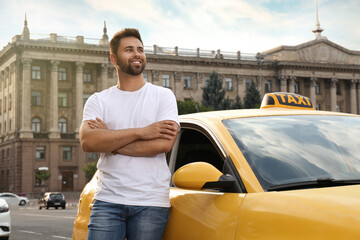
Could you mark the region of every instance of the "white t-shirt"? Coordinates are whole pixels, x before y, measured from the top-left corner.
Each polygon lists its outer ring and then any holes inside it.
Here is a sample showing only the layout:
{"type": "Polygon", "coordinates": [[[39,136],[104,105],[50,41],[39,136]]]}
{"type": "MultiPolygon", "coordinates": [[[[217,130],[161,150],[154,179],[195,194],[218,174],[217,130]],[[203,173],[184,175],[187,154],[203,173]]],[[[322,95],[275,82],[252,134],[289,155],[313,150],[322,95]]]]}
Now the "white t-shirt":
{"type": "MultiPolygon", "coordinates": [[[[170,207],[169,194],[170,172],[166,162],[165,153],[150,157],[132,157],[119,154],[115,155],[108,153],[101,153],[97,166],[99,173],[97,176],[98,184],[95,195],[95,199],[113,203],[128,205],[149,206],[170,207]]],[[[97,117],[103,120],[109,129],[120,130],[118,129],[139,128],[144,127],[158,121],[167,120],[172,120],[178,123],[178,115],[176,99],[172,91],[169,89],[146,83],[142,88],[134,92],[123,91],[114,86],[98,93],[94,93],[87,101],[84,108],[83,121],[93,119],[97,117]]]]}

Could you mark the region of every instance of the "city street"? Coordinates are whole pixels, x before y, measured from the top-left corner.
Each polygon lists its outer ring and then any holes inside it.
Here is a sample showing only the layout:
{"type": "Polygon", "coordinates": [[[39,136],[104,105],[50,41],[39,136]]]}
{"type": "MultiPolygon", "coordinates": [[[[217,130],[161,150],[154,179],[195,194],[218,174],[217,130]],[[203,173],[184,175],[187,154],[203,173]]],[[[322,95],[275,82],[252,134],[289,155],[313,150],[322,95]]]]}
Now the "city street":
{"type": "Polygon", "coordinates": [[[72,239],[72,233],[74,220],[77,212],[77,207],[68,207],[64,210],[60,209],[56,210],[54,208],[46,209],[39,210],[37,205],[33,206],[11,206],[11,214],[12,226],[10,238],[12,240],[31,240],[68,239],[72,239]]]}

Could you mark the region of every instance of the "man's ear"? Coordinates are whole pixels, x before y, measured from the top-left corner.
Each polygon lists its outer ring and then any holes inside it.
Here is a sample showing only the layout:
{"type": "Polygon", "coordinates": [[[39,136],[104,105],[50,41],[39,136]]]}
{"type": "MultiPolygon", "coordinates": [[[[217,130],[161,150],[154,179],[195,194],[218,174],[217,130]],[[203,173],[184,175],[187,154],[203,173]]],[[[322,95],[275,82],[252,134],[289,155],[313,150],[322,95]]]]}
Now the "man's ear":
{"type": "Polygon", "coordinates": [[[117,58],[114,54],[111,53],[110,55],[110,59],[114,66],[117,66],[117,60],[116,62],[117,58]]]}

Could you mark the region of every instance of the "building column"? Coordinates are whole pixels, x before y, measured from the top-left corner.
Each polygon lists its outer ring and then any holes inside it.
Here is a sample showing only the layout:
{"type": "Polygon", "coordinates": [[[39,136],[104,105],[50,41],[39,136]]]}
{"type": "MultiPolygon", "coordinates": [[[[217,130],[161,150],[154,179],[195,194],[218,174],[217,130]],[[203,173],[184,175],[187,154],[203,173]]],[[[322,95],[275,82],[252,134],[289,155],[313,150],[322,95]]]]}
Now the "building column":
{"type": "Polygon", "coordinates": [[[280,91],[283,92],[287,92],[287,77],[285,76],[281,76],[280,79],[280,91]]]}
{"type": "Polygon", "coordinates": [[[0,131],[1,135],[4,135],[5,133],[4,122],[5,120],[3,111],[4,101],[4,85],[5,73],[6,72],[2,71],[0,73],[0,99],[3,99],[1,100],[0,101],[0,119],[1,123],[2,123],[0,127],[0,131]]]}
{"type": "MultiPolygon", "coordinates": [[[[83,68],[85,64],[84,62],[76,62],[76,103],[75,101],[76,109],[76,127],[75,132],[76,138],[79,138],[79,131],[82,120],[83,114],[83,68]]],[[[103,70],[101,76],[103,77],[103,70]]]]}
{"type": "Polygon", "coordinates": [[[356,90],[356,86],[357,80],[353,80],[355,79],[351,80],[350,87],[350,109],[352,114],[357,114],[357,107],[356,90]]]}
{"type": "Polygon", "coordinates": [[[310,98],[315,109],[316,109],[316,92],[317,78],[313,77],[312,77],[310,79],[310,98]]]}
{"type": "Polygon", "coordinates": [[[291,76],[291,77],[288,78],[290,79],[289,86],[289,92],[291,93],[295,93],[295,85],[294,87],[295,83],[296,77],[291,76]]]}
{"type": "Polygon", "coordinates": [[[102,63],[101,66],[101,90],[107,89],[108,87],[107,82],[108,84],[108,64],[104,63],[102,63]]]}
{"type": "Polygon", "coordinates": [[[358,79],[357,81],[357,86],[358,84],[357,91],[357,102],[358,104],[357,103],[358,110],[358,114],[360,114],[360,82],[358,79]]]}
{"type": "Polygon", "coordinates": [[[31,79],[30,81],[31,75],[31,64],[32,60],[30,59],[22,59],[23,70],[22,89],[21,110],[20,138],[33,138],[33,133],[31,127],[31,79]]]}
{"type": "Polygon", "coordinates": [[[60,133],[58,125],[58,66],[60,62],[55,60],[51,60],[51,69],[50,90],[50,96],[49,109],[50,107],[49,116],[50,119],[49,124],[50,122],[49,131],[49,138],[60,138],[60,133]]]}
{"type": "Polygon", "coordinates": [[[334,78],[332,78],[331,81],[330,95],[331,109],[329,110],[334,111],[338,110],[337,109],[337,101],[336,90],[338,79],[334,78]]]}

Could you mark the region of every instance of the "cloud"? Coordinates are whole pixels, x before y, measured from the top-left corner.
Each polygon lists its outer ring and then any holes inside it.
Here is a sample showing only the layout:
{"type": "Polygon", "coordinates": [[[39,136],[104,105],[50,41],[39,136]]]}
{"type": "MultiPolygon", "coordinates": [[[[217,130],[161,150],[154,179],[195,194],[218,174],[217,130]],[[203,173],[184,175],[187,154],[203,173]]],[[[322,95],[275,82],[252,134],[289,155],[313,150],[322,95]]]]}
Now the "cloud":
{"type": "MultiPolygon", "coordinates": [[[[191,0],[139,0],[135,1],[121,0],[84,0],[76,1],[16,0],[3,2],[3,7],[0,11],[1,21],[9,23],[0,25],[0,38],[10,42],[12,36],[21,33],[23,25],[24,13],[28,14],[30,33],[58,33],[58,35],[73,36],[81,35],[87,38],[101,38],[102,34],[103,21],[106,20],[110,38],[115,32],[124,27],[135,27],[140,29],[146,46],[155,44],[166,47],[195,48],[210,50],[238,51],[255,53],[282,45],[297,45],[315,38],[311,31],[315,24],[315,0],[259,0],[255,1],[249,0],[191,0]],[[63,5],[67,5],[66,12],[63,5]]],[[[319,0],[320,23],[325,30],[323,34],[333,41],[350,49],[359,49],[360,29],[355,27],[360,18],[354,9],[359,9],[360,2],[356,0],[333,1],[329,0],[319,0]]]]}

